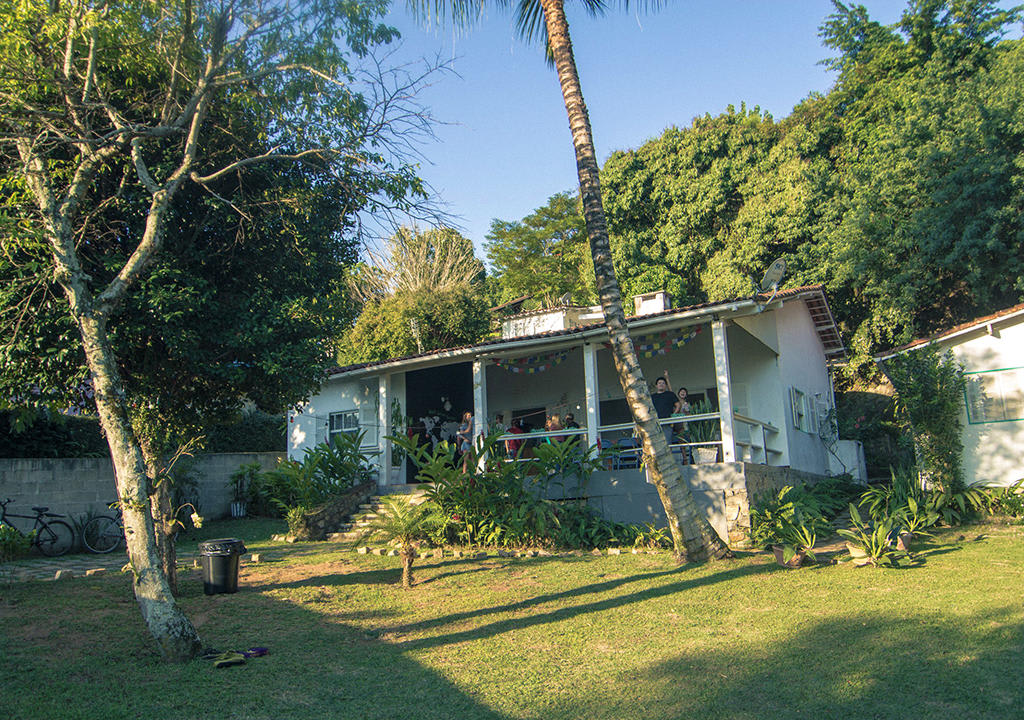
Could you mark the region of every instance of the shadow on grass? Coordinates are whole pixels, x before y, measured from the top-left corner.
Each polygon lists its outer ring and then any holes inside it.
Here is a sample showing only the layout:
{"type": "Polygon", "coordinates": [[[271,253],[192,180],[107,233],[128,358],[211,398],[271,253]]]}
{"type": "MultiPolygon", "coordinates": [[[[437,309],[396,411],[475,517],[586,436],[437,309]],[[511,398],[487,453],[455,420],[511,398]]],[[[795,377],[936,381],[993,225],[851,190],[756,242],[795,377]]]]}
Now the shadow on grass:
{"type": "Polygon", "coordinates": [[[1024,701],[1024,688],[1017,671],[1024,663],[1024,628],[1019,607],[1003,607],[956,618],[952,623],[945,616],[914,611],[862,614],[799,625],[763,645],[732,647],[725,643],[688,652],[650,666],[636,685],[610,677],[607,691],[577,698],[575,704],[553,708],[550,717],[628,718],[636,707],[653,708],[647,718],[769,718],[776,720],[815,718],[870,718],[874,719],[965,718],[992,720],[1020,717],[1024,701]]]}
{"type": "Polygon", "coordinates": [[[365,612],[346,613],[331,605],[244,591],[234,595],[203,596],[196,577],[182,578],[186,590],[180,604],[197,626],[205,644],[224,650],[263,646],[271,653],[236,667],[218,669],[203,659],[180,665],[162,663],[140,619],[127,579],[105,577],[79,584],[74,592],[37,595],[38,583],[13,589],[17,596],[0,604],[0,675],[3,679],[5,718],[59,717],[63,720],[90,720],[211,718],[256,720],[346,718],[373,720],[432,720],[439,717],[472,720],[507,720],[507,716],[482,704],[471,689],[460,688],[439,672],[423,666],[390,641],[374,638],[356,623],[365,612]]]}
{"type": "MultiPolygon", "coordinates": [[[[522,617],[511,618],[461,631],[408,641],[402,647],[419,650],[480,639],[530,627],[563,621],[586,614],[600,612],[752,575],[785,571],[772,565],[742,565],[726,570],[625,594],[522,617]]],[[[522,612],[541,605],[586,597],[617,590],[628,584],[646,582],[681,573],[681,568],[662,571],[638,574],[583,586],[560,592],[541,595],[524,600],[461,613],[456,613],[417,623],[389,628],[392,632],[400,634],[421,632],[480,618],[489,615],[522,612]]]]}

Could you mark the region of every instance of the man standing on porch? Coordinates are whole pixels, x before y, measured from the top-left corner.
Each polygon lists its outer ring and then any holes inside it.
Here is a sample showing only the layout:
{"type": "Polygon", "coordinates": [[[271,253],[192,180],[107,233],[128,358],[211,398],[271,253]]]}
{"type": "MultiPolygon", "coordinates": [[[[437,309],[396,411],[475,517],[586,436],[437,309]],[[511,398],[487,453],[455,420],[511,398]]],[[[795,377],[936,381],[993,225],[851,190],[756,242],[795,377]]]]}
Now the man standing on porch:
{"type": "MultiPolygon", "coordinates": [[[[670,417],[673,413],[677,400],[675,393],[671,389],[668,373],[667,369],[655,382],[655,388],[651,395],[651,399],[659,419],[670,417]]],[[[671,446],[675,441],[674,434],[671,425],[661,425],[667,442],[671,446]]]]}

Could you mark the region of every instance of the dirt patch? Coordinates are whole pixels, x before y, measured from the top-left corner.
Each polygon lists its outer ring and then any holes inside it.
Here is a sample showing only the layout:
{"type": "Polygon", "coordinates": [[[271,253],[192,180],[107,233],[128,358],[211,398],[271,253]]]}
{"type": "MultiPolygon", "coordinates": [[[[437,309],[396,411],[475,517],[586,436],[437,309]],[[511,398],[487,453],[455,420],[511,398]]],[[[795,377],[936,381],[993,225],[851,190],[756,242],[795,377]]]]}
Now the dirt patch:
{"type": "Polygon", "coordinates": [[[290,565],[260,566],[258,570],[247,568],[240,569],[239,580],[239,586],[252,587],[261,585],[280,584],[292,584],[317,579],[322,579],[332,576],[345,575],[358,571],[358,568],[342,561],[331,561],[321,563],[290,565]]]}

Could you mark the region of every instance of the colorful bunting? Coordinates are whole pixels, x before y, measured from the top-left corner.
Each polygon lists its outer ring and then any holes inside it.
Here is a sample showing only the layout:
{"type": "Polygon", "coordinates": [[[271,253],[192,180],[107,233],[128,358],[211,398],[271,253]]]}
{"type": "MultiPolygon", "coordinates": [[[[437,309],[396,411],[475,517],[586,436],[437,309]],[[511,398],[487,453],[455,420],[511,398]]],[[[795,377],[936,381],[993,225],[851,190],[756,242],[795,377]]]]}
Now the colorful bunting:
{"type": "Polygon", "coordinates": [[[531,374],[543,372],[550,369],[564,361],[569,351],[562,351],[545,355],[537,355],[514,359],[494,359],[494,364],[513,373],[522,373],[531,374]]]}
{"type": "MultiPolygon", "coordinates": [[[[668,331],[640,336],[633,338],[635,347],[639,357],[646,359],[665,354],[670,350],[690,342],[702,331],[703,326],[698,325],[686,334],[677,334],[673,331],[668,331]]],[[[610,343],[604,343],[605,348],[611,348],[610,343]]]]}

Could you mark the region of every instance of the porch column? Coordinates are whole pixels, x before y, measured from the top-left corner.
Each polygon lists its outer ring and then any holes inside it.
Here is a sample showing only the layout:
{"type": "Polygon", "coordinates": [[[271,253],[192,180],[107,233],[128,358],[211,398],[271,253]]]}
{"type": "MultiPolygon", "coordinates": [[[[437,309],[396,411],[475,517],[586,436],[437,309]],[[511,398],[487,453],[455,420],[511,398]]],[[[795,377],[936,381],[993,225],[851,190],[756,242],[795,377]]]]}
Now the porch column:
{"type": "MultiPolygon", "coordinates": [[[[487,409],[486,366],[486,361],[481,359],[475,359],[472,366],[473,376],[474,422],[474,436],[489,433],[487,409]]],[[[473,437],[474,446],[477,438],[473,437]]]]}
{"type": "Polygon", "coordinates": [[[720,411],[720,420],[723,455],[723,462],[736,462],[736,451],[734,437],[734,413],[731,392],[731,375],[729,361],[725,321],[715,319],[712,323],[712,330],[717,389],[720,411]]]}
{"type": "Polygon", "coordinates": [[[599,421],[599,391],[597,377],[597,350],[594,344],[585,343],[583,347],[583,355],[586,411],[587,443],[589,447],[597,446],[599,439],[598,427],[599,421]]]}
{"type": "Polygon", "coordinates": [[[378,487],[384,487],[391,483],[392,444],[390,440],[385,440],[386,436],[392,435],[390,406],[391,396],[391,374],[379,376],[378,431],[379,466],[378,487]]]}

